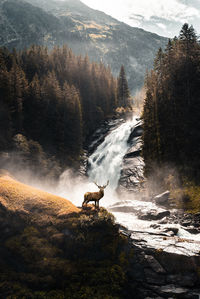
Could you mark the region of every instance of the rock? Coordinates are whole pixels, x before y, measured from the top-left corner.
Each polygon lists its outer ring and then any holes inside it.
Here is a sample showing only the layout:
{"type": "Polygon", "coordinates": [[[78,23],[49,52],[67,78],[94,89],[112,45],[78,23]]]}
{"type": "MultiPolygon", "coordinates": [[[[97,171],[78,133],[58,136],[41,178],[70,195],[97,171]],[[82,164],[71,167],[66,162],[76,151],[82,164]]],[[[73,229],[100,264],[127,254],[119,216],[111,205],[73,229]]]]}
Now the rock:
{"type": "Polygon", "coordinates": [[[147,282],[148,283],[156,285],[161,285],[165,284],[166,279],[165,276],[160,274],[161,273],[156,273],[150,269],[145,269],[144,271],[146,280],[147,282]]]}
{"type": "Polygon", "coordinates": [[[141,152],[141,150],[136,150],[138,151],[133,151],[126,154],[124,158],[126,159],[127,158],[134,158],[140,156],[141,152]]]}
{"type": "Polygon", "coordinates": [[[134,138],[142,136],[143,130],[141,123],[140,121],[139,124],[133,128],[132,132],[131,133],[127,142],[130,144],[132,144],[132,142],[134,138]]]}
{"type": "Polygon", "coordinates": [[[184,228],[186,231],[192,234],[199,234],[200,233],[198,229],[193,226],[192,228],[192,226],[190,227],[184,228]]]}
{"type": "Polygon", "coordinates": [[[171,295],[169,296],[178,295],[186,295],[188,293],[188,289],[183,288],[179,287],[176,286],[172,284],[173,285],[167,285],[160,288],[162,294],[171,295]]]}
{"type": "Polygon", "coordinates": [[[145,258],[150,268],[152,268],[154,272],[159,273],[166,273],[165,269],[161,266],[159,262],[155,259],[156,258],[150,255],[145,255],[145,258]]]}
{"type": "Polygon", "coordinates": [[[162,209],[158,209],[156,210],[152,210],[145,212],[147,213],[141,214],[141,210],[139,213],[138,218],[141,220],[159,220],[164,218],[165,217],[170,216],[170,212],[171,211],[162,209]]]}
{"type": "Polygon", "coordinates": [[[182,222],[181,221],[181,225],[186,227],[191,225],[191,220],[186,220],[182,222]]]}
{"type": "Polygon", "coordinates": [[[159,220],[159,224],[167,224],[168,222],[168,221],[167,217],[164,217],[160,222],[159,220]]]}
{"type": "Polygon", "coordinates": [[[195,227],[199,229],[200,229],[200,223],[198,222],[196,222],[192,225],[195,227]]]}
{"type": "Polygon", "coordinates": [[[178,284],[183,287],[194,287],[196,282],[196,278],[194,274],[190,273],[182,275],[168,275],[166,279],[169,284],[176,282],[178,284]]]}
{"type": "Polygon", "coordinates": [[[179,230],[177,227],[169,227],[165,229],[164,232],[173,232],[173,235],[177,235],[177,234],[179,230]]]}
{"type": "Polygon", "coordinates": [[[164,204],[168,201],[170,194],[170,192],[169,191],[165,191],[165,192],[154,197],[153,200],[158,204],[164,204]]]}
{"type": "Polygon", "coordinates": [[[149,226],[152,227],[150,228],[156,229],[160,228],[160,225],[156,224],[153,224],[149,226]]]}

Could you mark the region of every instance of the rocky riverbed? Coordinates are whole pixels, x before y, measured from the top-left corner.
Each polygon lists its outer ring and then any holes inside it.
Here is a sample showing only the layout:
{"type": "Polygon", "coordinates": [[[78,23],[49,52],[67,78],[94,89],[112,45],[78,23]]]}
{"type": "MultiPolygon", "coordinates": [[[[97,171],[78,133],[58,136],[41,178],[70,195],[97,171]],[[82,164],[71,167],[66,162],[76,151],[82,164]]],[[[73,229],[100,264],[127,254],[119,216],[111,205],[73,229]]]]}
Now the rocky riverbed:
{"type": "Polygon", "coordinates": [[[133,280],[137,283],[138,293],[136,298],[199,298],[200,294],[200,228],[199,224],[200,218],[198,214],[193,216],[184,214],[182,211],[172,210],[167,210],[163,207],[155,205],[157,203],[134,200],[125,200],[127,201],[117,203],[108,209],[114,214],[119,225],[120,231],[129,239],[129,243],[134,251],[134,260],[131,273],[133,280]],[[193,229],[189,231],[188,228],[193,229]]]}

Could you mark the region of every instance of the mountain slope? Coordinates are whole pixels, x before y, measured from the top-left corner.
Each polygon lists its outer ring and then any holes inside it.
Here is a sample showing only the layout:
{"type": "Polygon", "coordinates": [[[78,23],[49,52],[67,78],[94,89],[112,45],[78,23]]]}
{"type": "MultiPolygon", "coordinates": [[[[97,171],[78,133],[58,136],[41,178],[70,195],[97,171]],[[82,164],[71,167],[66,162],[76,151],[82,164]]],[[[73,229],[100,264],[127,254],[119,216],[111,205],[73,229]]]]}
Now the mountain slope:
{"type": "Polygon", "coordinates": [[[32,187],[21,183],[17,181],[8,174],[3,172],[0,176],[0,207],[5,209],[10,212],[15,213],[21,213],[31,218],[43,220],[45,222],[46,219],[50,219],[51,217],[67,215],[71,213],[78,213],[80,210],[69,201],[65,199],[40,190],[36,189],[32,187]]]}
{"type": "Polygon", "coordinates": [[[146,69],[151,68],[155,54],[159,47],[164,47],[167,41],[167,39],[141,29],[131,27],[114,19],[102,12],[94,10],[77,0],[53,1],[55,0],[27,0],[26,2],[19,0],[0,0],[0,44],[10,48],[14,47],[21,48],[28,46],[33,43],[46,45],[49,47],[66,43],[71,47],[76,54],[87,54],[95,61],[101,61],[106,64],[109,64],[114,74],[118,75],[120,67],[124,63],[131,90],[136,90],[142,86],[146,69]]]}

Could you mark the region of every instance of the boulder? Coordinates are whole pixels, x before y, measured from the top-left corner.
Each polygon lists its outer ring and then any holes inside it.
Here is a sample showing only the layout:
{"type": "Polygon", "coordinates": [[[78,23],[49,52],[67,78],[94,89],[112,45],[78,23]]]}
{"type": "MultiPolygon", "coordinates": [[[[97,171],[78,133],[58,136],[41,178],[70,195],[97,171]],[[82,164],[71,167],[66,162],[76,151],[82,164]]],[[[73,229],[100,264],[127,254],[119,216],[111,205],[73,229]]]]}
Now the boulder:
{"type": "Polygon", "coordinates": [[[162,267],[160,263],[156,260],[154,256],[149,255],[145,255],[145,258],[148,265],[154,272],[162,274],[160,273],[166,273],[165,269],[162,267]]]}
{"type": "Polygon", "coordinates": [[[141,220],[160,220],[164,218],[165,217],[170,216],[170,212],[171,211],[162,209],[159,209],[155,210],[146,211],[143,213],[139,212],[138,217],[141,220]]]}
{"type": "Polygon", "coordinates": [[[163,231],[166,232],[172,232],[173,234],[171,235],[177,235],[177,234],[179,230],[177,227],[168,227],[163,231]]]}
{"type": "Polygon", "coordinates": [[[181,225],[185,227],[192,225],[191,224],[191,220],[186,220],[182,222],[181,221],[181,225]]]}
{"type": "Polygon", "coordinates": [[[169,199],[170,193],[169,191],[165,191],[165,192],[154,197],[153,200],[158,204],[163,204],[167,203],[168,199],[169,199]]]}

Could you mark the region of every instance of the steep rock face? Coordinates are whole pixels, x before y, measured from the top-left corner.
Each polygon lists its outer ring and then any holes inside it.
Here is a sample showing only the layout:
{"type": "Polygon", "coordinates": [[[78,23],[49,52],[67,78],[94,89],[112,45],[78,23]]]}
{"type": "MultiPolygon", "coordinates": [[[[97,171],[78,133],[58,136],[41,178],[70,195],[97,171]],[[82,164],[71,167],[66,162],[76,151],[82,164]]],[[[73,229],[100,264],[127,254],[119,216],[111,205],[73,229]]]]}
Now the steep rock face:
{"type": "Polygon", "coordinates": [[[144,162],[142,156],[141,158],[142,142],[141,138],[142,134],[142,122],[138,119],[138,124],[134,127],[129,137],[128,142],[128,143],[130,147],[123,160],[123,165],[119,182],[119,191],[135,191],[137,186],[137,188],[138,188],[142,187],[143,179],[144,179],[143,172],[144,162]]]}
{"type": "Polygon", "coordinates": [[[114,74],[118,75],[120,67],[124,63],[131,90],[134,91],[143,85],[144,75],[147,68],[151,68],[155,54],[159,47],[163,47],[167,44],[167,39],[138,28],[134,28],[122,23],[103,13],[92,9],[77,0],[58,1],[48,0],[41,1],[37,0],[29,0],[25,1],[17,0],[0,0],[0,45],[2,46],[22,48],[26,47],[34,43],[46,45],[50,47],[67,43],[73,50],[77,54],[88,54],[91,59],[95,61],[101,61],[106,64],[109,64],[114,74]]]}

